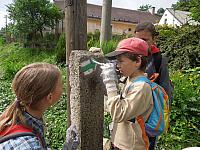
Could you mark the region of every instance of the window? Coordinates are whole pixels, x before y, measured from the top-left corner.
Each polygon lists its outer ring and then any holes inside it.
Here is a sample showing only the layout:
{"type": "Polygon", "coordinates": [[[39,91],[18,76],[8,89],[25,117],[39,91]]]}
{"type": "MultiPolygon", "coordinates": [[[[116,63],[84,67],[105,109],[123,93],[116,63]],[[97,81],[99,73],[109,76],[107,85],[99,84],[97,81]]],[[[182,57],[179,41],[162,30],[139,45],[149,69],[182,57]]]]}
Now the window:
{"type": "Polygon", "coordinates": [[[167,24],[167,19],[165,19],[164,22],[164,24],[167,24]]]}

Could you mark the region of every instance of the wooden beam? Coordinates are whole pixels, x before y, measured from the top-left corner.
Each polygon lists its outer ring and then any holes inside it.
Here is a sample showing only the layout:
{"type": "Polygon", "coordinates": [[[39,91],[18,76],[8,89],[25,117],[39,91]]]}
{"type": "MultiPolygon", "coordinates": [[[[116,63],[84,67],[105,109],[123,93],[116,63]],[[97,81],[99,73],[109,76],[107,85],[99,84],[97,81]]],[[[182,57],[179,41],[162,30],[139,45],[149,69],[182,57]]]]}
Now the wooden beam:
{"type": "Polygon", "coordinates": [[[103,0],[102,13],[101,26],[100,41],[100,43],[101,47],[103,43],[109,41],[111,38],[112,31],[110,30],[112,30],[111,25],[111,14],[112,4],[112,0],[103,0]]]}

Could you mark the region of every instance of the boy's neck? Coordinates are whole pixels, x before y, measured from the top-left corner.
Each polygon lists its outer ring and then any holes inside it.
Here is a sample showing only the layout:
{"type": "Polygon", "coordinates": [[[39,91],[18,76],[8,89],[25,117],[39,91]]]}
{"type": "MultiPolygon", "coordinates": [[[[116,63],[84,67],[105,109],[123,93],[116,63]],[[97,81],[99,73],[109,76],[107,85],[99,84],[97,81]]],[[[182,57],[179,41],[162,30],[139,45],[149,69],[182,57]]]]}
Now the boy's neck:
{"type": "Polygon", "coordinates": [[[137,71],[139,72],[135,72],[130,75],[129,78],[131,80],[139,76],[144,76],[145,75],[143,71],[137,71]]]}

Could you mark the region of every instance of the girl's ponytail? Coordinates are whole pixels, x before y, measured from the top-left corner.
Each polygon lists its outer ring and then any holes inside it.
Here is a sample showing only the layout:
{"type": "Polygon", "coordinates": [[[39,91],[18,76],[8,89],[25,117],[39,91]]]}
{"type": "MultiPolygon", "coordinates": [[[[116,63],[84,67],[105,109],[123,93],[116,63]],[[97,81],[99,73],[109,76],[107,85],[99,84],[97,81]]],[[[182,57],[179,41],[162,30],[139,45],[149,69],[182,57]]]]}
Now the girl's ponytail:
{"type": "Polygon", "coordinates": [[[15,124],[17,122],[17,118],[21,116],[22,116],[22,112],[19,106],[19,102],[20,101],[16,100],[11,104],[6,108],[6,109],[0,116],[0,132],[5,128],[7,124],[11,122],[11,125],[15,124]]]}

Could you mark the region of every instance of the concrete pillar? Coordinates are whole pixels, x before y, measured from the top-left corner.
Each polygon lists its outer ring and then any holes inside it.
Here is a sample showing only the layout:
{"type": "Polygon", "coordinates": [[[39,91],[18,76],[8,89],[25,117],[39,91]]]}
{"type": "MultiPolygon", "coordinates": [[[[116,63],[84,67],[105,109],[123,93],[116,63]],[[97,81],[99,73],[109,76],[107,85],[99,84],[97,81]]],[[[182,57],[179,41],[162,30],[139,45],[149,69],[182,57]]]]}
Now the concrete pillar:
{"type": "Polygon", "coordinates": [[[69,59],[70,65],[69,63],[70,77],[69,75],[71,89],[70,94],[71,119],[71,123],[77,126],[80,139],[80,143],[79,150],[103,150],[103,120],[104,94],[104,90],[102,80],[100,76],[101,72],[100,68],[94,64],[89,64],[91,56],[92,57],[101,62],[104,60],[103,56],[100,54],[94,54],[90,52],[83,50],[78,51],[72,51],[69,59]]]}

